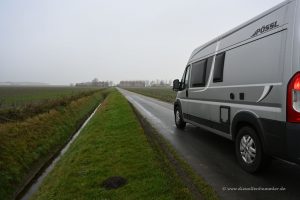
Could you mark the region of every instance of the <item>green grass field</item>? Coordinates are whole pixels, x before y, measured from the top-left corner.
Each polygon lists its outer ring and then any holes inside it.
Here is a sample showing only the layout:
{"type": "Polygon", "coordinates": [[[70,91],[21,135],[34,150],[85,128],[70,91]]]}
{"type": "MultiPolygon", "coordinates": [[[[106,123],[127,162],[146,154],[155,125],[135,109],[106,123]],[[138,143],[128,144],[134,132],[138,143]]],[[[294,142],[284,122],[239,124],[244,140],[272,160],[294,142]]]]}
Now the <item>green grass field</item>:
{"type": "Polygon", "coordinates": [[[137,93],[147,96],[159,99],[160,100],[172,103],[175,101],[176,96],[176,92],[175,92],[170,88],[153,88],[150,87],[146,88],[124,88],[124,89],[137,93]]]}
{"type": "MultiPolygon", "coordinates": [[[[146,134],[140,124],[132,109],[124,97],[114,89],[104,89],[90,92],[84,90],[70,97],[66,93],[62,96],[58,95],[55,100],[54,93],[51,101],[58,105],[42,113],[14,122],[0,123],[0,199],[13,199],[16,191],[56,152],[60,149],[98,103],[106,98],[103,104],[51,173],[46,178],[40,189],[32,199],[198,199],[198,193],[205,199],[218,199],[213,189],[194,173],[191,169],[176,153],[174,149],[153,130],[146,134]],[[128,181],[124,187],[114,190],[103,189],[102,181],[111,176],[122,176],[128,181]],[[190,183],[186,183],[184,176],[189,177],[190,183]]],[[[155,98],[163,94],[161,100],[171,101],[173,92],[163,88],[150,90],[145,88],[138,91],[142,94],[146,93],[155,98]]]]}
{"type": "Polygon", "coordinates": [[[0,86],[0,109],[2,108],[15,107],[19,107],[23,106],[27,104],[37,104],[42,103],[46,100],[51,100],[68,96],[72,96],[82,92],[86,92],[88,91],[95,90],[98,88],[88,87],[43,87],[36,87],[14,86],[0,86]]]}
{"type": "Polygon", "coordinates": [[[25,120],[27,118],[35,116],[35,115],[47,112],[52,109],[67,105],[72,101],[76,100],[85,96],[89,96],[96,92],[100,90],[99,88],[87,88],[65,87],[0,87],[0,123],[14,122],[19,121],[25,120]]]}
{"type": "Polygon", "coordinates": [[[124,97],[118,92],[114,90],[108,97],[88,124],[50,174],[47,176],[38,192],[33,199],[93,199],[156,199],[192,199],[190,192],[182,183],[180,179],[172,174],[170,169],[161,162],[162,156],[156,151],[152,149],[132,109],[124,97]],[[102,182],[112,176],[122,176],[127,180],[127,184],[121,188],[108,190],[102,187],[102,182]]]}
{"type": "Polygon", "coordinates": [[[94,109],[105,97],[109,91],[107,90],[100,90],[100,91],[92,93],[64,103],[43,113],[38,114],[20,121],[4,123],[0,124],[0,199],[13,199],[13,195],[30,177],[34,173],[67,142],[70,137],[79,127],[94,109]]]}

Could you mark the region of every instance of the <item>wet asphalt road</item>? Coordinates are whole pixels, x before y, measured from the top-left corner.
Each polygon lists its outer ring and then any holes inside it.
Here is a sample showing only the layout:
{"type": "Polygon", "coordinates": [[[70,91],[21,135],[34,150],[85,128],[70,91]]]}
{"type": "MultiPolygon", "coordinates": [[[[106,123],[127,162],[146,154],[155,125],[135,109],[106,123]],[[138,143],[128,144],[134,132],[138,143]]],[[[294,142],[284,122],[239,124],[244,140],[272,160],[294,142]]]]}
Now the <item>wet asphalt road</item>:
{"type": "Polygon", "coordinates": [[[277,160],[274,160],[269,168],[265,171],[256,175],[252,175],[245,172],[239,167],[235,158],[234,146],[233,142],[211,133],[207,131],[189,124],[183,131],[176,128],[174,121],[173,105],[151,98],[130,92],[125,90],[119,89],[120,91],[158,131],[162,135],[167,139],[199,175],[200,175],[214,188],[221,198],[230,200],[239,199],[300,199],[300,167],[296,165],[277,160]],[[253,190],[261,188],[272,188],[282,188],[282,191],[246,191],[241,189],[253,190]],[[240,191],[229,191],[229,188],[235,188],[240,191]]]}

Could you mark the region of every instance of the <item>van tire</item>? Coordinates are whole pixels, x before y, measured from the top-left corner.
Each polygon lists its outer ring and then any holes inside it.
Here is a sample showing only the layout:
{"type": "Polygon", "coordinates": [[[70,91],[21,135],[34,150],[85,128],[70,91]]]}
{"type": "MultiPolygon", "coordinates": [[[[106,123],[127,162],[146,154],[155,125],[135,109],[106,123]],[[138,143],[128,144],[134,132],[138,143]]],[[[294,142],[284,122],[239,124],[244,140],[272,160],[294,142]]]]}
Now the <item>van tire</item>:
{"type": "Polygon", "coordinates": [[[180,129],[184,129],[186,126],[186,122],[184,122],[181,109],[180,106],[176,106],[174,110],[175,122],[177,128],[180,129]]]}
{"type": "Polygon", "coordinates": [[[270,158],[264,154],[262,144],[257,134],[257,133],[252,127],[248,126],[245,126],[238,130],[237,136],[235,140],[235,147],[236,155],[239,165],[246,171],[250,173],[254,173],[259,171],[267,167],[270,162],[270,158]]]}

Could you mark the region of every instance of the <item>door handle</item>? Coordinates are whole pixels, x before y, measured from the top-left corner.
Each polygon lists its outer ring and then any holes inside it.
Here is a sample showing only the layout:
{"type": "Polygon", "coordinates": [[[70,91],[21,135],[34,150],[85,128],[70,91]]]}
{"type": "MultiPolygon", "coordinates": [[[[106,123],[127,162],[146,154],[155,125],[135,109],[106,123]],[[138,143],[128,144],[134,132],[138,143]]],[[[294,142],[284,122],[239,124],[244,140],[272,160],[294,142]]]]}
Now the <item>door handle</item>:
{"type": "Polygon", "coordinates": [[[186,97],[188,97],[188,89],[186,89],[186,97]]]}

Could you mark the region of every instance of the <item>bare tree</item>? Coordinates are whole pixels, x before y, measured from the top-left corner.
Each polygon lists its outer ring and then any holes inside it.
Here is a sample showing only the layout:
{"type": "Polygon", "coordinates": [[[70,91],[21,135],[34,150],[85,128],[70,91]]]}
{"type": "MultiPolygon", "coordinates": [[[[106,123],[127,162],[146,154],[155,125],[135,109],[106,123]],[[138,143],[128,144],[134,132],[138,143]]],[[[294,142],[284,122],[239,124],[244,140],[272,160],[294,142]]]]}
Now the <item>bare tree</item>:
{"type": "Polygon", "coordinates": [[[97,83],[100,81],[96,78],[95,77],[92,81],[92,85],[95,86],[97,86],[97,83]]]}

